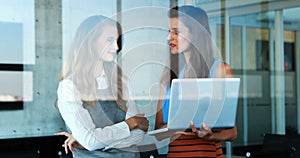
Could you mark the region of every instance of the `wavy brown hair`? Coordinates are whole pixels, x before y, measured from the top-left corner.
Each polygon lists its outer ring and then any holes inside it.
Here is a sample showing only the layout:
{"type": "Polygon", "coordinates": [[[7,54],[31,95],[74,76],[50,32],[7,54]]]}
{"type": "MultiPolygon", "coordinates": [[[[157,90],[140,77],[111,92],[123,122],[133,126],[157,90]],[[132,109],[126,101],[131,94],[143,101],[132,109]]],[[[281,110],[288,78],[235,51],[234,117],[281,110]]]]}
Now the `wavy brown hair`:
{"type": "MultiPolygon", "coordinates": [[[[170,9],[168,13],[168,18],[177,18],[188,28],[190,33],[192,37],[190,41],[191,45],[190,44],[191,57],[186,62],[181,52],[178,54],[170,54],[170,67],[165,70],[163,76],[164,76],[162,80],[167,80],[168,83],[164,85],[170,85],[172,80],[178,77],[179,73],[183,67],[184,64],[186,64],[186,69],[185,78],[206,78],[209,76],[210,68],[215,60],[214,55],[217,53],[215,49],[213,49],[213,40],[212,42],[210,27],[209,29],[208,17],[206,13],[203,9],[192,6],[183,6],[179,7],[177,6],[170,9]]],[[[167,82],[163,81],[161,82],[167,82]]]]}

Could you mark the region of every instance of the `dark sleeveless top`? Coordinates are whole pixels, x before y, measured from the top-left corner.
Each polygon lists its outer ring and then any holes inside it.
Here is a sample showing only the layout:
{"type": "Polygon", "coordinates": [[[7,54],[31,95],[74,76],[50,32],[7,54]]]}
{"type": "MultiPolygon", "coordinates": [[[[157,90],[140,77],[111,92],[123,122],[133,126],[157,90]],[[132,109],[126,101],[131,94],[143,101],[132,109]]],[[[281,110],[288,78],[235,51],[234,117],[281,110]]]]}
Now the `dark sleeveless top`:
{"type": "MultiPolygon", "coordinates": [[[[96,101],[94,106],[83,104],[84,108],[88,110],[92,119],[94,123],[97,128],[101,128],[121,122],[125,120],[126,115],[125,111],[120,108],[116,103],[115,101],[96,101]]],[[[127,152],[131,149],[128,148],[128,149],[121,150],[123,149],[109,149],[104,151],[101,149],[93,151],[84,150],[78,149],[76,149],[76,152],[72,154],[76,158],[98,158],[103,157],[124,158],[134,158],[139,157],[139,153],[135,152],[127,152]]],[[[132,147],[130,148],[134,148],[136,147],[132,147]]]]}

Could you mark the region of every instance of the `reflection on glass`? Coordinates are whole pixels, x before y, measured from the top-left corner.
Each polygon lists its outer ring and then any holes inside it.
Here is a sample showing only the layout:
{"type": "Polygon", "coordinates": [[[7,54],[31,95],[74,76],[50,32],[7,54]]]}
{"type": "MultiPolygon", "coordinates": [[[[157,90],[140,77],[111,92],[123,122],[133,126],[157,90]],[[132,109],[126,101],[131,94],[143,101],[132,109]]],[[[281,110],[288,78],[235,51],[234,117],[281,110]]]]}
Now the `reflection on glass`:
{"type": "Polygon", "coordinates": [[[0,102],[17,102],[21,101],[25,102],[28,101],[32,101],[33,95],[32,88],[33,84],[32,79],[32,72],[25,72],[7,71],[0,71],[0,84],[1,82],[0,91],[0,102]]]}
{"type": "Polygon", "coordinates": [[[242,94],[243,99],[241,108],[243,116],[243,124],[238,124],[238,128],[244,128],[244,132],[239,134],[239,135],[245,139],[239,141],[249,144],[257,143],[262,141],[260,135],[264,133],[274,132],[276,123],[275,116],[275,103],[283,105],[285,108],[287,116],[285,121],[288,130],[289,126],[295,129],[296,125],[295,119],[291,116],[295,116],[295,106],[297,102],[295,98],[297,92],[296,84],[297,80],[295,70],[296,72],[296,50],[297,44],[296,31],[299,30],[300,20],[298,15],[300,8],[282,9],[283,17],[283,31],[284,35],[283,42],[283,57],[279,59],[275,51],[275,46],[279,44],[275,42],[278,32],[275,32],[275,20],[277,20],[275,11],[261,12],[251,14],[247,14],[239,16],[230,17],[230,51],[232,57],[231,62],[232,60],[235,70],[235,75],[242,77],[242,94]],[[283,77],[278,75],[278,71],[280,66],[281,66],[285,72],[283,73],[284,77],[284,89],[280,89],[281,85],[276,82],[276,77],[283,77]],[[278,88],[279,89],[285,92],[278,95],[277,93],[278,88]],[[279,60],[282,60],[284,65],[278,65],[279,60]],[[283,100],[283,104],[279,102],[283,100]]]}
{"type": "Polygon", "coordinates": [[[7,64],[35,64],[35,41],[34,43],[35,38],[34,33],[35,29],[34,24],[34,0],[11,0],[9,1],[1,1],[0,10],[0,64],[6,63],[7,64]]]}
{"type": "Polygon", "coordinates": [[[1,33],[0,40],[0,62],[3,63],[22,63],[23,61],[23,25],[22,23],[8,22],[0,22],[0,35],[1,33]]]}

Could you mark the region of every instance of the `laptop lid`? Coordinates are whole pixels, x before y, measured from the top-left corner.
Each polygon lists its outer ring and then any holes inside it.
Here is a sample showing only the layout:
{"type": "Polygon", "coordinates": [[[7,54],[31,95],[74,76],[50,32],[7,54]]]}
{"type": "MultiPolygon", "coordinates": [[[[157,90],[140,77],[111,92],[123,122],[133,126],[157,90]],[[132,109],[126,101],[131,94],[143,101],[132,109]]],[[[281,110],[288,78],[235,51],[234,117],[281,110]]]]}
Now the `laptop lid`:
{"type": "Polygon", "coordinates": [[[172,82],[170,97],[170,105],[168,123],[168,130],[185,129],[190,129],[190,122],[193,121],[196,127],[196,128],[200,128],[202,123],[204,123],[213,129],[224,128],[230,128],[234,127],[235,123],[236,116],[237,110],[237,104],[239,91],[240,79],[238,78],[196,78],[192,79],[174,79],[172,82]]]}

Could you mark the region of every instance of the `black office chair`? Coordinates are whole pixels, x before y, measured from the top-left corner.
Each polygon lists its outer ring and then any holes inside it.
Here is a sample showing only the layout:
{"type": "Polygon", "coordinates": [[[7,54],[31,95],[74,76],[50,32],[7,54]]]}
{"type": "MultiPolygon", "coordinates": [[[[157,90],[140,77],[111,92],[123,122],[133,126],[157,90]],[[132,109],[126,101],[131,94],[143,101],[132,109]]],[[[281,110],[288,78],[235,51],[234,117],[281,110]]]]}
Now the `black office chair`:
{"type": "MultiPolygon", "coordinates": [[[[249,158],[296,158],[296,155],[294,154],[296,150],[296,144],[298,147],[297,142],[299,145],[299,142],[295,141],[294,142],[295,138],[294,136],[281,135],[275,134],[265,134],[264,137],[263,141],[262,150],[261,151],[247,152],[245,156],[249,158]]],[[[300,138],[298,135],[299,138],[298,139],[300,138]]]]}

